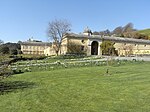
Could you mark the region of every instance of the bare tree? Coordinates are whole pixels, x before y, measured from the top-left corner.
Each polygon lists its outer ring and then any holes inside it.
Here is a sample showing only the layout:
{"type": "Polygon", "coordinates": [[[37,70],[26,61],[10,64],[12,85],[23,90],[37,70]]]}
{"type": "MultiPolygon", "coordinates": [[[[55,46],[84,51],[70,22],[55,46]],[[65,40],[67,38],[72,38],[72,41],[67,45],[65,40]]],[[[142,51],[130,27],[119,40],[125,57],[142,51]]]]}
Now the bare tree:
{"type": "Polygon", "coordinates": [[[93,35],[100,35],[100,33],[96,31],[95,32],[94,30],[93,35]]]}
{"type": "Polygon", "coordinates": [[[55,51],[58,56],[59,51],[61,55],[61,45],[64,34],[70,31],[71,31],[71,24],[66,20],[60,20],[56,19],[54,20],[50,22],[49,21],[48,32],[48,36],[50,40],[53,40],[53,43],[55,47],[54,48],[55,51]]]}
{"type": "Polygon", "coordinates": [[[110,30],[108,29],[106,29],[106,30],[98,32],[100,34],[98,35],[105,36],[110,36],[111,34],[110,30]]]}
{"type": "Polygon", "coordinates": [[[125,53],[121,55],[128,56],[134,55],[133,54],[133,45],[129,45],[123,44],[122,43],[121,50],[125,51],[123,52],[125,53]]]}
{"type": "Polygon", "coordinates": [[[123,28],[120,26],[118,27],[117,27],[114,29],[112,33],[116,35],[117,36],[121,36],[123,28]]]}
{"type": "Polygon", "coordinates": [[[135,31],[135,29],[133,29],[133,23],[129,23],[123,27],[123,33],[135,31]]]}

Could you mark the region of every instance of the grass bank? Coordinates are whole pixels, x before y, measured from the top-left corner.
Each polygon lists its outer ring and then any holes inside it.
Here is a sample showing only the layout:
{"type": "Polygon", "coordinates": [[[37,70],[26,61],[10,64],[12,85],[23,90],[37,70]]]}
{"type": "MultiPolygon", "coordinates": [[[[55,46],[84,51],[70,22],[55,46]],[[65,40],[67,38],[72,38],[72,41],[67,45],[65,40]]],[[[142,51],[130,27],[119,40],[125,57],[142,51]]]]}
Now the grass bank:
{"type": "Polygon", "coordinates": [[[150,112],[150,88],[149,90],[150,84],[150,63],[146,62],[144,63],[137,63],[127,64],[120,66],[109,67],[109,73],[112,75],[106,75],[106,66],[97,66],[91,67],[73,68],[63,69],[50,71],[36,72],[27,72],[22,74],[18,74],[6,79],[2,82],[0,84],[2,86],[6,85],[2,95],[0,95],[0,108],[2,112],[126,112],[150,112]]]}

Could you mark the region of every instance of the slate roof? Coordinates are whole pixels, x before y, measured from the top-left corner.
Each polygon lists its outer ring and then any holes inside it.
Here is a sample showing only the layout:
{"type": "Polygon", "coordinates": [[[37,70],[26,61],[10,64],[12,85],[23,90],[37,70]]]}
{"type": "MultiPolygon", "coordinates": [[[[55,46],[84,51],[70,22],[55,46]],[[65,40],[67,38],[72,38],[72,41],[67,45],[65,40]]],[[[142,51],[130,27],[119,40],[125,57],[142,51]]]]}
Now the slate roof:
{"type": "Polygon", "coordinates": [[[89,36],[81,34],[68,33],[63,37],[66,38],[66,37],[73,38],[83,38],[84,40],[84,38],[92,40],[93,39],[98,40],[102,40],[100,41],[104,40],[116,42],[118,42],[123,43],[121,42],[126,43],[133,43],[137,44],[135,43],[142,44],[149,44],[150,46],[150,40],[138,39],[121,37],[109,36],[105,36],[93,35],[89,36]]]}
{"type": "Polygon", "coordinates": [[[24,45],[37,46],[48,46],[52,45],[52,43],[44,42],[22,42],[19,44],[24,45]]]}

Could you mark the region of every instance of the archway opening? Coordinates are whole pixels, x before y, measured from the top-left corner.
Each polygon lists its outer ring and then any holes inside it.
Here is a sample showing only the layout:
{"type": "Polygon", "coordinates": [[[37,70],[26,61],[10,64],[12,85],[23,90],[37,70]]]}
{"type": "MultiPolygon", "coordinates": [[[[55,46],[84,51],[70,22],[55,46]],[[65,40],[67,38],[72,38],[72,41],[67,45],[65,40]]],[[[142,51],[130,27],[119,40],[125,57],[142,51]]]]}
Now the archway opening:
{"type": "Polygon", "coordinates": [[[93,41],[91,45],[91,55],[98,55],[98,42],[97,41],[93,41]]]}

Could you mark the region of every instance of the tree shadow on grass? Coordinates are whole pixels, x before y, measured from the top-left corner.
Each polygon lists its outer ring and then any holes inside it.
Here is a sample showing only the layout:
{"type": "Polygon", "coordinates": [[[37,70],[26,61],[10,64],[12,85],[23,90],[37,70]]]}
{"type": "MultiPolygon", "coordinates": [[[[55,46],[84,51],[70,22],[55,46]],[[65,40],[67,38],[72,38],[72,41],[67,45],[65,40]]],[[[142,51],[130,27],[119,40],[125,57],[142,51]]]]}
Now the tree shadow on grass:
{"type": "Polygon", "coordinates": [[[18,81],[3,81],[5,82],[0,82],[0,95],[2,95],[6,94],[10,92],[14,92],[18,90],[23,90],[27,88],[33,88],[35,85],[36,84],[32,82],[18,81]]]}

